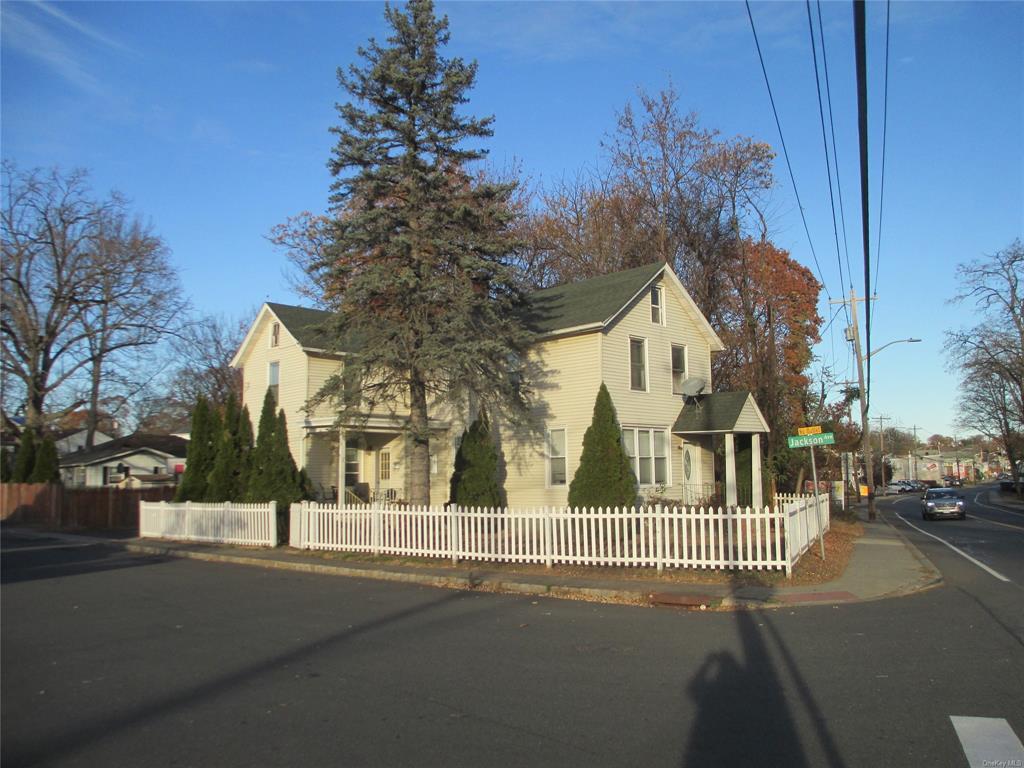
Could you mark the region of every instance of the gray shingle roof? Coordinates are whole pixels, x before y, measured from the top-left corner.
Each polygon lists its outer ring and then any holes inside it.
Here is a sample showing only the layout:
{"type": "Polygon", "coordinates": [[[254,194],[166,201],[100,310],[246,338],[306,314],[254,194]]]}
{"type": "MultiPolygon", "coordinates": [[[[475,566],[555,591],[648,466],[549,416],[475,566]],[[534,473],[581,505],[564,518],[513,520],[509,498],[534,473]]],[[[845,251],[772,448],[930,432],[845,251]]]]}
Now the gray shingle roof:
{"type": "Polygon", "coordinates": [[[92,464],[122,455],[148,449],[159,451],[180,458],[186,458],[189,441],[173,435],[153,435],[136,433],[125,437],[117,438],[90,449],[84,449],[61,457],[60,466],[65,467],[92,464]]]}
{"type": "Polygon", "coordinates": [[[676,433],[732,432],[750,394],[744,390],[735,392],[719,392],[700,396],[696,401],[688,400],[682,409],[672,429],[676,433]]]}
{"type": "Polygon", "coordinates": [[[611,318],[665,266],[664,261],[653,264],[536,291],[528,297],[527,322],[536,333],[546,333],[599,323],[611,318]]]}
{"type": "MultiPolygon", "coordinates": [[[[611,318],[666,266],[663,261],[640,267],[536,291],[528,296],[524,320],[535,333],[547,333],[600,323],[611,318]]],[[[267,305],[301,346],[314,349],[329,349],[328,336],[324,327],[331,314],[321,310],[268,302],[267,305]]],[[[354,339],[341,344],[341,351],[355,348],[354,339]]]]}

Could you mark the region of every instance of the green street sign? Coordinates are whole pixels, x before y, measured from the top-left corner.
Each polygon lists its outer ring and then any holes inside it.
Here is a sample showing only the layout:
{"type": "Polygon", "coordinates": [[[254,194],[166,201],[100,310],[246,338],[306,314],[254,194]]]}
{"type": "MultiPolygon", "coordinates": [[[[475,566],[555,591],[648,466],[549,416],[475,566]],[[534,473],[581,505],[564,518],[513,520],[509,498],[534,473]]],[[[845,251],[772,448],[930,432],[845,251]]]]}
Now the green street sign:
{"type": "Polygon", "coordinates": [[[813,446],[834,444],[835,440],[834,433],[821,433],[819,434],[787,436],[788,448],[794,448],[809,447],[813,446]]]}

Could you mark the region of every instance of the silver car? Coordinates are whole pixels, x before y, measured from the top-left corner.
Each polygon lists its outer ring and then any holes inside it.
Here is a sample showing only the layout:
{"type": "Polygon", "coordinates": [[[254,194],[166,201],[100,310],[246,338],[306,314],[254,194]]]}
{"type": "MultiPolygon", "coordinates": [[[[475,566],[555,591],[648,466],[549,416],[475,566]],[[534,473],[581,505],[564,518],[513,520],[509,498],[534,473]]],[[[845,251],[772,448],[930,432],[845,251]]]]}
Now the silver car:
{"type": "Polygon", "coordinates": [[[928,490],[922,498],[921,504],[922,518],[926,520],[942,517],[953,517],[961,520],[966,518],[966,513],[964,507],[964,497],[952,488],[935,488],[928,490]]]}

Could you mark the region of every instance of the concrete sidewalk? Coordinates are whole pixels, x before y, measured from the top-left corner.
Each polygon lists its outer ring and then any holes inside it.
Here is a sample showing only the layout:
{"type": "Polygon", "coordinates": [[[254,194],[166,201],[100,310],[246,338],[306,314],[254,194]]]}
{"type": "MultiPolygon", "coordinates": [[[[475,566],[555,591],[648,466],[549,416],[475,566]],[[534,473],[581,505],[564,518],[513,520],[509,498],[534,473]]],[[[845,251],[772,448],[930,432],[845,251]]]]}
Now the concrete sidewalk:
{"type": "MultiPolygon", "coordinates": [[[[469,589],[632,604],[681,606],[691,608],[756,608],[860,602],[914,593],[941,584],[941,575],[921,553],[883,518],[871,523],[861,514],[865,535],[856,540],[850,563],[841,577],[819,585],[786,586],[785,579],[772,586],[743,586],[610,577],[597,568],[584,575],[565,575],[552,572],[514,572],[488,568],[486,563],[465,562],[457,566],[415,566],[347,559],[326,553],[316,553],[284,547],[271,550],[95,535],[90,536],[4,528],[5,539],[29,537],[58,544],[100,544],[116,546],[133,552],[321,574],[404,582],[444,588],[469,589]]],[[[816,557],[816,548],[804,557],[816,557]]]]}

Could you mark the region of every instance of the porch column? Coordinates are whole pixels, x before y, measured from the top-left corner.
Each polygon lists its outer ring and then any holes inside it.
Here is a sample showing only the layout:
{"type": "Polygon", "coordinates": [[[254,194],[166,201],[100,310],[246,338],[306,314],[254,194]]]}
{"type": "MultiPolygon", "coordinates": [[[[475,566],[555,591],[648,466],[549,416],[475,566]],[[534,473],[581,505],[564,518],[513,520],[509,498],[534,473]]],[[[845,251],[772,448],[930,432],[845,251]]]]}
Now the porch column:
{"type": "Polygon", "coordinates": [[[344,489],[345,483],[346,461],[345,432],[344,428],[339,428],[338,435],[339,440],[338,445],[338,467],[337,490],[337,498],[336,502],[340,508],[344,505],[345,497],[344,489]]]}
{"type": "Polygon", "coordinates": [[[725,465],[726,487],[726,506],[737,506],[737,493],[736,472],[735,451],[734,436],[731,432],[725,434],[725,465]]]}
{"type": "Polygon", "coordinates": [[[761,442],[759,433],[755,433],[751,435],[751,467],[752,489],[752,506],[756,509],[760,510],[763,506],[762,481],[762,473],[761,442]]]}

